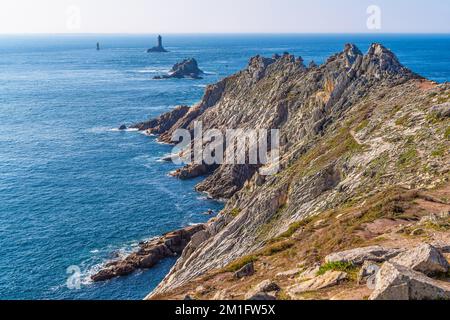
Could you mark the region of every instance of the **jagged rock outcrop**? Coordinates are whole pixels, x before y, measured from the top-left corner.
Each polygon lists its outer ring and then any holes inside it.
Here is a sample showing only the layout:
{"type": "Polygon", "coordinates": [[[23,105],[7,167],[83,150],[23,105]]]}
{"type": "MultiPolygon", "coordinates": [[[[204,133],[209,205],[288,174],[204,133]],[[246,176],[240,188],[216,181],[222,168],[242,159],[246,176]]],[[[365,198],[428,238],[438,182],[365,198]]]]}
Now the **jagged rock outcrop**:
{"type": "Polygon", "coordinates": [[[421,272],[425,274],[430,275],[442,273],[446,273],[449,269],[449,264],[446,259],[439,250],[432,246],[428,244],[424,244],[413,249],[407,251],[400,254],[396,257],[390,260],[393,263],[404,266],[410,268],[415,271],[421,272]]]}
{"type": "Polygon", "coordinates": [[[90,278],[95,282],[105,281],[117,277],[128,275],[139,269],[149,269],[153,267],[159,262],[165,258],[180,255],[193,236],[204,229],[204,225],[196,225],[172,232],[166,234],[159,238],[141,243],[138,251],[129,255],[122,259],[108,263],[98,272],[90,278]]]}
{"type": "Polygon", "coordinates": [[[383,262],[388,260],[396,256],[401,253],[405,249],[396,249],[384,248],[380,246],[370,246],[372,247],[358,248],[342,252],[339,252],[328,255],[325,259],[326,263],[337,262],[350,263],[354,265],[362,265],[365,261],[378,262],[383,262]]]}
{"type": "Polygon", "coordinates": [[[185,78],[198,79],[202,79],[201,76],[203,73],[203,71],[199,69],[197,61],[193,58],[189,58],[175,64],[170,70],[168,75],[156,76],[155,75],[154,79],[169,79],[173,78],[180,79],[185,78]]]}
{"type": "Polygon", "coordinates": [[[438,281],[430,278],[421,273],[412,270],[406,267],[390,262],[385,262],[376,277],[376,286],[375,291],[370,295],[370,300],[446,300],[450,299],[450,284],[445,282],[438,281]]]}
{"type": "MultiPolygon", "coordinates": [[[[263,165],[227,165],[207,166],[203,164],[189,165],[177,171],[176,175],[184,178],[210,174],[197,188],[216,198],[228,198],[226,208],[207,224],[200,240],[194,245],[188,245],[170,273],[153,293],[160,294],[174,289],[212,270],[222,268],[235,260],[263,248],[267,242],[288,230],[291,224],[342,206],[350,201],[361,201],[393,186],[400,186],[406,189],[429,188],[445,182],[449,167],[446,137],[447,118],[433,118],[431,108],[439,101],[447,99],[450,88],[448,84],[437,85],[422,78],[401,65],[393,53],[379,44],[372,44],[365,55],[353,45],[348,44],[341,53],[331,56],[323,65],[306,68],[302,60],[288,54],[271,58],[256,57],[251,59],[247,68],[208,87],[202,100],[185,114],[180,116],[171,127],[160,135],[159,140],[170,143],[172,134],[178,128],[193,130],[195,121],[202,121],[203,130],[250,129],[273,128],[280,129],[280,169],[277,175],[261,176],[258,171],[263,165]]],[[[381,255],[373,254],[374,261],[383,261],[391,256],[390,251],[381,255]]],[[[361,211],[361,216],[371,217],[377,213],[361,211]]],[[[397,214],[396,207],[388,209],[397,214]]]]}
{"type": "Polygon", "coordinates": [[[166,113],[155,119],[133,125],[132,127],[141,131],[146,131],[147,134],[161,134],[165,132],[171,128],[179,119],[187,114],[190,109],[188,106],[179,106],[170,112],[166,113]]]}

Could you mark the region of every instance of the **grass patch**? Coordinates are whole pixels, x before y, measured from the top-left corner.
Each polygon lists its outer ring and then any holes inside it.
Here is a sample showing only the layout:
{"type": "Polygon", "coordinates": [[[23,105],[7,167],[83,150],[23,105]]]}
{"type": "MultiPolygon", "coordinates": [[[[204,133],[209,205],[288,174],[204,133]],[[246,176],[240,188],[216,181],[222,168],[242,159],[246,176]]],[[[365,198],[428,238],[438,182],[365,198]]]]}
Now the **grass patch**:
{"type": "Polygon", "coordinates": [[[285,242],[280,242],[272,244],[263,249],[259,252],[259,255],[266,256],[271,256],[289,249],[294,246],[295,242],[293,241],[283,241],[285,242]]]}
{"type": "Polygon", "coordinates": [[[450,126],[448,126],[445,131],[444,133],[444,137],[446,140],[450,140],[450,126]]]}
{"type": "Polygon", "coordinates": [[[323,275],[329,271],[337,271],[346,272],[348,273],[353,271],[358,268],[356,267],[351,263],[349,262],[330,262],[325,264],[320,267],[318,273],[317,271],[317,276],[319,276],[323,275]]]}
{"type": "Polygon", "coordinates": [[[281,234],[278,238],[278,239],[289,238],[296,232],[303,227],[309,224],[312,220],[312,218],[308,218],[297,222],[292,223],[289,227],[288,230],[281,234]]]}
{"type": "Polygon", "coordinates": [[[351,263],[349,262],[330,262],[325,264],[320,267],[318,273],[317,271],[317,276],[319,276],[323,275],[329,271],[336,271],[343,272],[347,273],[348,279],[352,281],[357,281],[357,279],[359,268],[351,263]]]}
{"type": "Polygon", "coordinates": [[[434,157],[443,157],[445,154],[447,150],[446,146],[442,145],[440,146],[431,153],[431,156],[434,157]]]}
{"type": "Polygon", "coordinates": [[[409,117],[410,116],[406,115],[402,117],[400,117],[400,118],[396,120],[395,124],[398,126],[406,127],[408,125],[409,121],[409,117]]]}
{"type": "Polygon", "coordinates": [[[239,270],[246,265],[252,262],[256,262],[258,259],[259,258],[255,255],[250,255],[241,258],[233,262],[223,269],[224,272],[235,272],[239,270]]]}
{"type": "Polygon", "coordinates": [[[365,129],[369,124],[369,120],[365,119],[367,120],[363,120],[359,126],[355,129],[355,133],[356,131],[357,133],[365,129]]]}
{"type": "Polygon", "coordinates": [[[416,161],[418,157],[418,153],[416,149],[413,147],[409,147],[405,152],[401,154],[397,163],[400,168],[405,168],[411,165],[416,161]]]}
{"type": "Polygon", "coordinates": [[[295,245],[295,241],[287,240],[289,241],[284,241],[272,244],[267,246],[254,254],[245,256],[231,263],[220,271],[219,273],[228,272],[235,272],[237,271],[249,263],[258,261],[259,257],[269,257],[281,252],[283,252],[291,248],[295,245]]]}
{"type": "Polygon", "coordinates": [[[238,208],[235,208],[231,210],[230,215],[234,216],[232,217],[237,217],[241,212],[242,211],[238,208]]]}
{"type": "Polygon", "coordinates": [[[377,158],[372,161],[368,166],[368,167],[364,172],[364,176],[369,177],[375,181],[378,182],[385,173],[388,165],[389,163],[389,153],[385,152],[377,158]]]}
{"type": "Polygon", "coordinates": [[[290,168],[288,173],[293,173],[290,178],[292,179],[304,177],[315,174],[319,172],[332,162],[344,158],[348,158],[355,154],[364,151],[364,146],[359,144],[350,133],[350,128],[347,126],[340,129],[337,134],[331,135],[324,141],[315,146],[307,152],[290,168]]]}
{"type": "Polygon", "coordinates": [[[285,290],[283,290],[279,292],[277,296],[278,300],[284,301],[288,301],[292,300],[290,296],[289,296],[285,290]]]}

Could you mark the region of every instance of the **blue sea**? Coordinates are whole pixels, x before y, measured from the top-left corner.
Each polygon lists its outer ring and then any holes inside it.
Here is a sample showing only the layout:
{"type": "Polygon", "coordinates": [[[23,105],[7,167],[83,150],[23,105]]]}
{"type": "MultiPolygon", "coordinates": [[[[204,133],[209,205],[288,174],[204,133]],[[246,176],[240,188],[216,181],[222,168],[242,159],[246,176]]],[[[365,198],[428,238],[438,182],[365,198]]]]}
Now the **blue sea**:
{"type": "Polygon", "coordinates": [[[365,52],[371,42],[380,42],[395,51],[401,61],[416,72],[438,82],[450,81],[450,35],[170,35],[164,37],[164,43],[170,54],[147,54],[145,50],[155,45],[156,35],[64,35],[0,36],[0,299],[142,299],[161,281],[174,263],[174,259],[166,260],[153,269],[99,284],[87,282],[90,274],[104,262],[135,250],[139,242],[181,227],[206,221],[208,217],[202,214],[209,209],[219,211],[224,204],[209,200],[193,190],[200,180],[180,181],[167,175],[177,166],[159,160],[170,152],[172,148],[138,132],[120,132],[114,129],[124,123],[128,124],[157,116],[181,104],[191,105],[200,99],[206,86],[245,67],[250,57],[259,54],[269,56],[287,51],[303,57],[306,63],[313,60],[320,64],[330,55],[343,49],[344,43],[353,42],[365,52]],[[195,57],[206,74],[204,80],[152,80],[153,76],[167,72],[174,63],[189,57],[195,57]],[[69,289],[66,285],[71,265],[80,269],[82,282],[80,289],[69,289]],[[95,50],[97,41],[102,46],[100,51],[95,50]]]}

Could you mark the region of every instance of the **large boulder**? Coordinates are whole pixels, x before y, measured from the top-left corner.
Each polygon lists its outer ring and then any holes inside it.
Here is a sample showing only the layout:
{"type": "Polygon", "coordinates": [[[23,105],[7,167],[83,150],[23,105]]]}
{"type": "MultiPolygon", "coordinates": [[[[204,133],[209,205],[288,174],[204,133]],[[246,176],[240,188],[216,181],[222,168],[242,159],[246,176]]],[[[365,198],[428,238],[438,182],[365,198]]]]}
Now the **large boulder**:
{"type": "Polygon", "coordinates": [[[370,295],[370,300],[435,300],[450,299],[450,284],[432,279],[423,274],[392,262],[385,262],[376,276],[376,286],[374,292],[370,295]]]}
{"type": "Polygon", "coordinates": [[[365,261],[358,274],[357,281],[359,285],[363,284],[367,284],[368,286],[373,287],[375,283],[375,277],[380,268],[377,264],[370,261],[365,261]]]}
{"type": "MultiPolygon", "coordinates": [[[[267,295],[274,296],[275,296],[275,293],[280,291],[282,289],[274,282],[269,280],[265,280],[257,285],[248,292],[245,297],[248,300],[261,300],[256,298],[263,298],[263,297],[267,298],[267,295]]],[[[262,299],[265,300],[267,299],[262,299]]]]}
{"type": "Polygon", "coordinates": [[[316,277],[320,269],[320,265],[315,265],[308,268],[307,268],[299,275],[298,280],[298,281],[302,281],[309,280],[316,277]]]}
{"type": "Polygon", "coordinates": [[[235,271],[234,277],[237,279],[239,279],[253,275],[255,272],[254,264],[255,263],[251,262],[245,265],[240,269],[236,272],[235,271]]]}
{"type": "Polygon", "coordinates": [[[428,244],[423,244],[411,250],[409,250],[400,254],[396,257],[390,260],[391,262],[410,268],[416,271],[421,272],[425,274],[430,275],[441,273],[446,273],[449,269],[449,264],[445,258],[439,250],[432,246],[428,244]]]}
{"type": "Polygon", "coordinates": [[[325,259],[326,263],[338,262],[351,263],[355,265],[362,265],[366,261],[379,262],[383,262],[388,260],[396,256],[404,250],[400,249],[396,249],[384,248],[380,246],[371,246],[369,247],[359,248],[351,250],[335,253],[328,255],[325,259]]]}
{"type": "Polygon", "coordinates": [[[314,291],[330,287],[337,285],[341,283],[347,279],[347,275],[345,272],[333,271],[329,271],[324,274],[290,287],[287,291],[288,291],[289,295],[294,296],[306,292],[314,291]]]}

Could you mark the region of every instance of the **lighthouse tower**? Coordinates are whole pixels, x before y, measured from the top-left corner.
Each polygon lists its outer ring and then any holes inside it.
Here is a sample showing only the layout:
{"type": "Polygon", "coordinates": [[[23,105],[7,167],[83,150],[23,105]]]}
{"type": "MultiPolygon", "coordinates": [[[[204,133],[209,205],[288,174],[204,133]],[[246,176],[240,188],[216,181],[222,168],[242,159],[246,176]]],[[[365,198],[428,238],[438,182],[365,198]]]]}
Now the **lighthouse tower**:
{"type": "Polygon", "coordinates": [[[162,44],[162,36],[160,35],[158,35],[158,39],[157,37],[158,42],[157,46],[156,46],[152,48],[147,50],[147,52],[167,52],[169,51],[165,50],[162,44]]]}
{"type": "Polygon", "coordinates": [[[158,35],[158,47],[163,48],[162,43],[162,36],[160,35],[158,35]]]}

